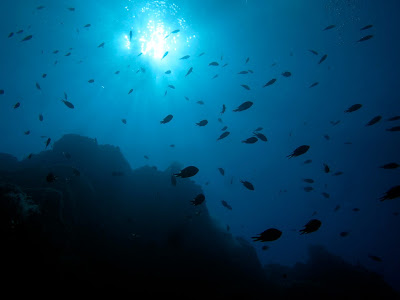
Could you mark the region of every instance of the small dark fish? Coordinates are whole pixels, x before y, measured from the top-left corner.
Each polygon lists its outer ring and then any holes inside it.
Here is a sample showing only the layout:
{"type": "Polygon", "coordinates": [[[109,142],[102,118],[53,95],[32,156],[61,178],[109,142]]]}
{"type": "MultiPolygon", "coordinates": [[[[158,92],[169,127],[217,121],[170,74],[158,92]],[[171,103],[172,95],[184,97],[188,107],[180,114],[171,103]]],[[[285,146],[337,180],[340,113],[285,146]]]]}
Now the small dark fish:
{"type": "Polygon", "coordinates": [[[204,52],[201,53],[197,56],[200,57],[204,55],[206,53],[204,52]]]}
{"type": "Polygon", "coordinates": [[[224,176],[225,171],[224,170],[223,168],[218,168],[218,169],[222,176],[224,176]]]}
{"type": "Polygon", "coordinates": [[[314,188],[310,186],[305,187],[304,188],[303,187],[304,191],[309,192],[314,190],[314,188]]]}
{"type": "Polygon", "coordinates": [[[45,6],[41,5],[35,8],[38,10],[41,10],[45,8],[45,6]]]}
{"type": "Polygon", "coordinates": [[[185,60],[191,57],[189,56],[191,55],[186,55],[182,57],[181,56],[180,60],[185,60]]]}
{"type": "Polygon", "coordinates": [[[343,174],[343,172],[339,171],[332,174],[334,176],[339,176],[343,174]]]}
{"type": "Polygon", "coordinates": [[[43,115],[41,114],[39,114],[39,121],[43,121],[43,115]]]}
{"type": "Polygon", "coordinates": [[[308,164],[312,163],[312,160],[308,159],[309,160],[304,161],[304,164],[308,164]]]}
{"type": "Polygon", "coordinates": [[[12,31],[8,36],[8,38],[11,38],[14,34],[12,31]]]}
{"type": "Polygon", "coordinates": [[[222,114],[226,111],[226,107],[224,103],[222,106],[222,109],[220,114],[222,114]]]}
{"type": "Polygon", "coordinates": [[[311,219],[304,227],[306,228],[299,230],[301,233],[302,234],[307,233],[305,234],[311,233],[316,231],[320,228],[321,224],[322,224],[320,220],[316,219],[311,219]]]}
{"type": "Polygon", "coordinates": [[[144,155],[144,158],[148,160],[150,158],[146,155],[144,155]]]}
{"type": "Polygon", "coordinates": [[[171,34],[175,34],[181,31],[178,29],[175,30],[171,32],[171,34]]]}
{"type": "Polygon", "coordinates": [[[192,205],[196,206],[202,204],[205,200],[205,196],[203,194],[199,194],[192,200],[191,201],[192,205]]]}
{"type": "Polygon", "coordinates": [[[171,70],[168,70],[164,73],[167,74],[171,74],[171,70]]]}
{"type": "Polygon", "coordinates": [[[173,144],[169,145],[169,147],[174,148],[175,146],[176,145],[173,144]]]}
{"type": "Polygon", "coordinates": [[[232,210],[232,208],[226,201],[222,200],[221,202],[223,206],[227,208],[228,210],[232,210]]]}
{"type": "Polygon", "coordinates": [[[248,71],[242,71],[237,74],[248,74],[248,71]]]}
{"type": "Polygon", "coordinates": [[[383,117],[379,115],[375,117],[370,120],[365,126],[371,126],[379,122],[382,118],[383,117]]]}
{"type": "Polygon", "coordinates": [[[325,135],[323,136],[326,140],[330,140],[330,136],[329,135],[325,135]]]}
{"type": "Polygon", "coordinates": [[[389,121],[395,121],[400,120],[400,116],[396,116],[392,117],[386,120],[389,121]]]}
{"type": "Polygon", "coordinates": [[[20,29],[22,30],[19,30],[15,33],[19,34],[23,32],[25,30],[20,29]]]}
{"type": "Polygon", "coordinates": [[[176,186],[177,184],[177,180],[175,176],[173,175],[171,175],[171,184],[172,186],[176,186]]]}
{"type": "Polygon", "coordinates": [[[51,173],[48,173],[46,177],[46,181],[49,183],[51,183],[57,180],[57,178],[54,174],[50,172],[51,173]]]}
{"type": "Polygon", "coordinates": [[[27,157],[27,159],[31,159],[33,155],[31,152],[27,157]]]}
{"type": "Polygon", "coordinates": [[[183,97],[188,101],[191,100],[186,96],[183,97]]]}
{"type": "Polygon", "coordinates": [[[394,127],[392,127],[385,130],[387,131],[396,132],[400,131],[400,126],[396,126],[394,127]]]}
{"type": "Polygon", "coordinates": [[[173,117],[174,116],[170,114],[168,115],[161,121],[160,122],[161,124],[165,124],[171,121],[173,117]]]}
{"type": "Polygon", "coordinates": [[[119,70],[114,73],[114,74],[118,75],[120,72],[119,70]]]}
{"type": "Polygon", "coordinates": [[[314,183],[314,180],[309,178],[306,178],[302,180],[305,182],[310,183],[314,183]]]}
{"type": "Polygon", "coordinates": [[[330,121],[330,123],[334,126],[338,125],[340,122],[340,120],[336,121],[330,121]]]}
{"type": "Polygon", "coordinates": [[[263,130],[263,127],[258,127],[258,128],[253,131],[256,132],[263,130]]]}
{"type": "Polygon", "coordinates": [[[334,207],[334,212],[336,212],[340,209],[340,205],[336,205],[335,209],[334,207]]]}
{"type": "Polygon", "coordinates": [[[393,163],[389,163],[382,166],[379,168],[388,169],[395,169],[399,167],[400,165],[394,162],[393,163]]]}
{"type": "Polygon", "coordinates": [[[344,232],[340,232],[340,236],[343,237],[345,237],[349,235],[349,232],[345,231],[344,232]]]}
{"type": "Polygon", "coordinates": [[[368,257],[372,260],[376,261],[377,262],[382,262],[382,259],[380,257],[373,255],[368,255],[368,257]]]}
{"type": "Polygon", "coordinates": [[[147,72],[146,71],[146,69],[142,67],[140,67],[140,71],[143,73],[147,72]]]}
{"type": "Polygon", "coordinates": [[[53,54],[57,54],[59,51],[60,50],[55,50],[54,49],[53,54]]]}
{"type": "Polygon", "coordinates": [[[130,43],[132,39],[132,33],[133,35],[132,30],[130,30],[129,37],[130,43]]]}
{"type": "Polygon", "coordinates": [[[311,49],[307,50],[315,55],[318,55],[318,52],[314,50],[311,49]]]}
{"type": "Polygon", "coordinates": [[[80,177],[80,171],[78,169],[74,168],[72,168],[73,175],[78,177],[79,175],[80,177]]]}
{"type": "Polygon", "coordinates": [[[193,69],[193,67],[190,67],[190,68],[186,74],[185,77],[192,73],[193,69]]]}
{"type": "Polygon", "coordinates": [[[24,132],[24,135],[29,135],[30,134],[30,130],[28,130],[24,132]]]}
{"type": "Polygon", "coordinates": [[[144,53],[141,52],[136,56],[139,57],[144,53]]]}
{"type": "Polygon", "coordinates": [[[179,173],[173,175],[177,176],[175,177],[186,178],[191,177],[197,174],[199,170],[197,167],[193,166],[188,166],[180,171],[179,173]]]}
{"type": "Polygon", "coordinates": [[[165,97],[167,94],[167,89],[164,94],[165,97]]]}
{"type": "Polygon", "coordinates": [[[327,54],[326,54],[324,55],[323,55],[318,63],[319,64],[320,64],[324,61],[326,60],[327,56],[327,54]]]}
{"type": "Polygon", "coordinates": [[[330,197],[329,193],[324,192],[320,193],[326,198],[329,199],[327,198],[331,198],[330,197]]]}
{"type": "Polygon", "coordinates": [[[88,24],[84,25],[85,28],[89,28],[91,25],[92,24],[88,24]]]}
{"type": "Polygon", "coordinates": [[[308,87],[311,88],[312,88],[318,85],[319,83],[320,82],[315,82],[308,87]]]}
{"type": "Polygon", "coordinates": [[[384,196],[383,196],[378,200],[382,201],[394,199],[400,197],[400,185],[390,188],[387,192],[386,192],[384,196]]]}
{"type": "Polygon", "coordinates": [[[269,246],[265,245],[261,248],[264,252],[265,251],[269,249],[269,246]]]}
{"type": "Polygon", "coordinates": [[[278,79],[274,78],[270,80],[265,84],[264,85],[263,87],[266,87],[271,85],[275,83],[277,80],[278,79]]]}
{"type": "Polygon", "coordinates": [[[224,131],[226,132],[223,132],[217,140],[217,141],[223,139],[227,137],[230,133],[229,131],[224,131]]]}
{"type": "Polygon", "coordinates": [[[127,120],[125,119],[121,119],[121,120],[123,124],[127,124],[127,120]]]}
{"type": "Polygon", "coordinates": [[[217,62],[212,62],[208,64],[210,65],[208,66],[219,66],[219,63],[217,62]]]}
{"type": "Polygon", "coordinates": [[[270,241],[274,241],[280,238],[283,232],[275,228],[270,228],[264,231],[260,234],[258,236],[252,237],[253,241],[259,241],[263,242],[270,241]]]}
{"type": "Polygon", "coordinates": [[[229,63],[225,63],[222,67],[223,68],[227,66],[228,64],[229,63]]]}
{"type": "Polygon", "coordinates": [[[220,123],[224,123],[223,122],[221,118],[218,118],[218,120],[220,123]]]}
{"type": "Polygon", "coordinates": [[[69,52],[64,55],[65,56],[70,56],[71,54],[71,52],[69,52]]]}
{"type": "Polygon", "coordinates": [[[269,141],[268,140],[267,137],[263,134],[258,132],[253,132],[254,135],[259,139],[265,142],[269,141]]]}
{"type": "Polygon", "coordinates": [[[198,126],[205,126],[209,123],[208,122],[207,120],[202,120],[199,122],[195,124],[198,126]]]}
{"type": "Polygon", "coordinates": [[[41,88],[39,84],[39,83],[36,82],[36,88],[39,90],[41,90],[41,88]]]}
{"type": "Polygon", "coordinates": [[[45,74],[44,72],[42,75],[42,78],[46,78],[47,76],[46,72],[45,74]]]}
{"type": "Polygon", "coordinates": [[[373,25],[369,24],[371,25],[367,25],[363,27],[360,29],[361,31],[369,29],[373,27],[373,25]]]}
{"type": "Polygon", "coordinates": [[[221,130],[221,131],[225,131],[228,127],[229,126],[224,126],[221,130]]]}
{"type": "Polygon", "coordinates": [[[245,62],[246,65],[249,61],[251,59],[248,57],[245,62]]]}
{"type": "Polygon", "coordinates": [[[290,158],[299,156],[306,153],[309,149],[311,147],[307,145],[304,145],[300,146],[293,151],[292,154],[291,154],[286,157],[290,158]]]}
{"type": "Polygon", "coordinates": [[[233,110],[234,112],[238,112],[246,110],[250,108],[253,104],[253,102],[249,101],[245,101],[247,102],[242,103],[239,107],[233,110]]]}
{"type": "Polygon", "coordinates": [[[71,11],[75,11],[75,8],[73,7],[69,7],[68,10],[71,11]]]}
{"type": "Polygon", "coordinates": [[[48,138],[46,142],[45,150],[47,147],[48,147],[51,141],[51,138],[48,138]]]}
{"type": "Polygon", "coordinates": [[[330,169],[328,165],[324,163],[323,166],[324,164],[324,171],[325,173],[329,173],[330,171],[330,169]]]}
{"type": "Polygon", "coordinates": [[[353,112],[359,110],[362,106],[362,104],[355,104],[351,106],[346,110],[344,112],[348,113],[353,112]]]}
{"type": "Polygon", "coordinates": [[[336,27],[336,25],[330,25],[326,27],[322,30],[324,31],[332,29],[336,27]]]}
{"type": "Polygon", "coordinates": [[[133,91],[133,89],[130,89],[128,93],[129,94],[131,94],[133,91]]]}
{"type": "Polygon", "coordinates": [[[253,74],[254,72],[254,71],[250,69],[247,71],[253,74]]]}
{"type": "Polygon", "coordinates": [[[170,52],[166,51],[162,57],[161,60],[165,58],[168,54],[170,52]]]}
{"type": "Polygon", "coordinates": [[[117,176],[120,177],[125,175],[124,172],[120,171],[114,171],[110,174],[113,176],[117,176]]]}
{"type": "Polygon", "coordinates": [[[88,83],[94,83],[94,79],[90,79],[89,81],[88,79],[88,83]]]}
{"type": "Polygon", "coordinates": [[[104,48],[105,42],[103,42],[96,47],[100,48],[104,48]]]}
{"type": "Polygon", "coordinates": [[[256,137],[249,137],[251,138],[247,138],[247,139],[242,141],[242,143],[253,144],[257,142],[258,140],[258,138],[256,137]]]}
{"type": "Polygon", "coordinates": [[[361,211],[360,210],[359,208],[353,208],[352,211],[357,212],[361,211]]]}
{"type": "Polygon", "coordinates": [[[248,85],[242,84],[241,86],[247,90],[250,90],[250,87],[248,85]]]}
{"type": "Polygon", "coordinates": [[[61,100],[68,108],[73,109],[74,109],[74,105],[70,102],[66,100],[61,100]]]}
{"type": "Polygon", "coordinates": [[[218,74],[215,75],[211,78],[214,79],[218,77],[220,75],[218,74]]]}
{"type": "Polygon", "coordinates": [[[282,76],[286,77],[290,77],[292,75],[291,72],[287,71],[286,71],[282,73],[282,76]]]}
{"type": "Polygon", "coordinates": [[[13,108],[16,109],[20,107],[20,102],[16,102],[18,103],[14,104],[13,108]]]}
{"type": "Polygon", "coordinates": [[[175,89],[175,86],[171,85],[168,85],[169,88],[174,89],[175,89]]]}
{"type": "Polygon", "coordinates": [[[67,152],[62,152],[63,156],[67,159],[71,159],[71,155],[67,152]]]}
{"type": "Polygon", "coordinates": [[[253,184],[247,181],[240,180],[241,183],[248,189],[253,191],[254,189],[254,188],[253,184]]]}
{"type": "Polygon", "coordinates": [[[368,35],[366,36],[365,36],[358,40],[357,42],[361,42],[366,41],[372,38],[374,36],[372,35],[368,35]]]}
{"type": "Polygon", "coordinates": [[[195,103],[197,103],[201,105],[204,105],[204,102],[200,100],[195,103]]]}

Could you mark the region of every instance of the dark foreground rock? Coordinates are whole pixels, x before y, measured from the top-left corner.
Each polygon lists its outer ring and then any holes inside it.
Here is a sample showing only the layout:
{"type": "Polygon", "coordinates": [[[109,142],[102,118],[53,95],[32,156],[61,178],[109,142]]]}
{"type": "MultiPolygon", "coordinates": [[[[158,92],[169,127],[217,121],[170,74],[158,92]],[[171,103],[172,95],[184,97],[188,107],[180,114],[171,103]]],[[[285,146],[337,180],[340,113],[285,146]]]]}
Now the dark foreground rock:
{"type": "MultiPolygon", "coordinates": [[[[38,154],[19,162],[11,156],[1,155],[0,176],[0,221],[2,286],[13,291],[48,292],[64,293],[75,291],[88,291],[94,296],[110,290],[115,293],[129,292],[132,297],[168,296],[174,295],[178,298],[258,299],[267,297],[271,299],[291,299],[295,295],[305,295],[312,300],[333,291],[335,296],[353,296],[356,290],[358,295],[377,293],[381,299],[391,299],[394,295],[378,276],[364,276],[365,271],[352,272],[356,288],[349,290],[344,281],[332,281],[329,276],[339,276],[337,270],[326,271],[322,277],[312,258],[307,265],[288,270],[280,266],[262,268],[253,247],[247,243],[234,238],[227,232],[217,227],[208,214],[206,202],[198,206],[191,205],[190,200],[203,191],[190,178],[177,179],[176,185],[171,184],[171,175],[183,167],[175,163],[163,172],[149,166],[132,170],[118,148],[108,145],[98,145],[95,140],[75,135],[67,135],[54,144],[53,149],[38,154]],[[55,175],[55,180],[48,180],[48,173],[55,175]]],[[[355,268],[343,262],[344,270],[349,272],[355,268]]],[[[329,261],[332,257],[326,256],[325,266],[331,265],[329,261]]],[[[337,265],[337,261],[333,258],[332,265],[337,265]]]]}

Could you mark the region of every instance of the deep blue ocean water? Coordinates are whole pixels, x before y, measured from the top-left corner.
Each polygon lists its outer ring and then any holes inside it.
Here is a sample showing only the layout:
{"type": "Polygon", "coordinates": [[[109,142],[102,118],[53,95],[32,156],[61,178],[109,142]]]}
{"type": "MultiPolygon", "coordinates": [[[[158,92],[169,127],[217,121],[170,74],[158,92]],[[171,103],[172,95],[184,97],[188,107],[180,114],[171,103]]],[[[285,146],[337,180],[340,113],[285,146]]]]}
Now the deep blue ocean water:
{"type": "Polygon", "coordinates": [[[395,289],[399,290],[400,246],[400,199],[378,201],[389,189],[400,184],[400,169],[382,169],[383,165],[399,161],[400,132],[387,130],[400,125],[400,121],[387,121],[400,114],[398,78],[400,45],[398,39],[400,2],[395,0],[307,0],[157,1],[63,1],[16,1],[1,1],[0,52],[0,90],[0,152],[9,153],[22,160],[30,154],[43,151],[48,137],[54,142],[69,132],[95,138],[99,144],[117,145],[133,169],[148,165],[164,170],[172,163],[197,166],[201,171],[192,179],[203,187],[209,213],[222,229],[228,225],[233,236],[242,237],[254,246],[262,264],[277,263],[290,266],[306,260],[308,245],[318,244],[352,264],[359,264],[381,275],[395,289]],[[280,239],[268,244],[269,250],[262,250],[263,243],[252,241],[252,237],[271,227],[280,229],[283,233],[280,239]],[[312,218],[320,219],[323,225],[315,232],[301,236],[298,231],[312,218]],[[251,144],[243,143],[259,127],[268,140],[251,144]],[[288,159],[288,155],[301,145],[310,145],[306,154],[288,159]],[[232,112],[245,101],[253,101],[252,107],[242,112],[232,112]],[[344,113],[353,104],[363,104],[358,111],[344,113]],[[377,115],[383,118],[371,127],[365,125],[377,115]],[[254,191],[245,188],[240,180],[252,182],[254,191]],[[225,125],[230,135],[217,141],[225,125]],[[174,118],[167,124],[159,124],[170,113],[174,118]],[[67,100],[75,106],[71,110],[60,100],[67,100]],[[223,199],[231,206],[232,211],[221,205],[223,199]],[[196,126],[202,120],[208,120],[207,126],[196,126]],[[263,87],[272,78],[278,79],[273,84],[263,87]],[[303,178],[312,178],[314,183],[303,182],[303,178]],[[330,173],[324,172],[324,164],[329,165],[330,173]],[[313,186],[313,191],[304,191],[306,186],[313,186]],[[358,41],[370,34],[372,39],[358,41]],[[347,237],[340,236],[340,232],[349,232],[347,237]],[[369,256],[382,258],[380,263],[369,256]],[[217,169],[224,168],[224,177],[217,169]],[[292,76],[282,76],[287,70],[292,76]],[[31,34],[32,39],[21,41],[31,34]],[[227,111],[221,113],[224,104],[227,111]]]}

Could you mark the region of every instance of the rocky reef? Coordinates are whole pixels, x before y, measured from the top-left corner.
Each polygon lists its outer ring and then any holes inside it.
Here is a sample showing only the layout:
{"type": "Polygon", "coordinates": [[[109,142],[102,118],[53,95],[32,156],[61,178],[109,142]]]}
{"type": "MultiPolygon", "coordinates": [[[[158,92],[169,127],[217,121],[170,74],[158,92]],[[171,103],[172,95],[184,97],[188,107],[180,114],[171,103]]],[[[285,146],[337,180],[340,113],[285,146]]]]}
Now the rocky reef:
{"type": "Polygon", "coordinates": [[[4,286],[17,291],[22,287],[27,290],[66,291],[90,291],[92,295],[98,295],[105,291],[139,293],[148,296],[166,296],[173,295],[179,298],[194,298],[253,299],[267,296],[272,299],[289,299],[303,295],[311,299],[348,299],[365,294],[385,296],[381,299],[394,299],[395,294],[377,275],[358,269],[323,251],[311,250],[309,263],[289,268],[277,265],[261,266],[253,247],[243,239],[236,239],[227,231],[218,227],[210,217],[205,203],[194,207],[189,201],[203,191],[189,178],[176,178],[176,184],[171,181],[171,175],[184,167],[178,163],[172,164],[167,170],[161,171],[153,166],[132,169],[117,147],[98,144],[96,140],[76,135],[64,135],[52,148],[20,161],[7,154],[0,154],[0,214],[3,264],[1,269],[4,286]]]}

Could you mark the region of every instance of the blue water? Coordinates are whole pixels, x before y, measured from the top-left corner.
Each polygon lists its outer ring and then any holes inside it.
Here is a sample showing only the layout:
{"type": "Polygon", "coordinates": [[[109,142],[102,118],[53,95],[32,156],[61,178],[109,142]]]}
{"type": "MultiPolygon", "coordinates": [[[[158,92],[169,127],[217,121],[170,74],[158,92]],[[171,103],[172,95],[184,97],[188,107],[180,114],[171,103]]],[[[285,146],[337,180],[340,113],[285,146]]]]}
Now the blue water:
{"type": "Polygon", "coordinates": [[[380,202],[379,198],[400,181],[399,169],[387,170],[378,167],[399,160],[399,132],[389,132],[388,128],[400,125],[400,121],[386,121],[400,113],[398,78],[400,44],[397,40],[399,1],[346,0],[268,1],[257,0],[203,1],[25,1],[1,1],[0,36],[0,88],[5,92],[0,97],[0,152],[9,153],[21,159],[44,150],[47,136],[54,142],[69,132],[97,139],[98,143],[117,145],[133,169],[149,164],[163,170],[173,162],[197,166],[201,171],[192,179],[202,186],[210,214],[223,229],[229,224],[231,233],[248,241],[255,247],[262,264],[277,263],[290,266],[306,260],[308,245],[318,244],[353,264],[359,264],[382,275],[389,284],[398,289],[399,284],[400,217],[393,214],[400,211],[399,198],[380,202]],[[262,250],[263,243],[255,243],[250,238],[271,227],[279,228],[283,233],[280,239],[269,244],[267,252],[262,250]],[[298,231],[313,217],[322,221],[321,229],[308,235],[299,235],[298,231]],[[247,144],[240,142],[252,136],[258,126],[269,141],[247,144]],[[300,145],[310,145],[310,150],[303,156],[286,158],[300,145]],[[245,101],[255,102],[251,108],[242,112],[232,111],[245,101]],[[343,112],[357,102],[363,106],[352,114],[343,112]],[[64,91],[75,108],[70,109],[62,103],[64,91]],[[378,114],[383,119],[372,127],[365,124],[378,114]],[[255,186],[254,192],[245,188],[239,180],[247,180],[255,186]],[[231,135],[217,142],[225,124],[231,135]],[[159,123],[168,113],[174,116],[168,124],[159,123]],[[221,205],[221,199],[233,206],[231,212],[221,205]],[[195,124],[204,118],[209,122],[204,128],[195,124]],[[313,185],[302,182],[303,177],[315,179],[313,185]],[[264,84],[274,77],[278,80],[264,89],[264,84]],[[153,32],[159,30],[153,37],[155,48],[148,44],[153,32]],[[382,262],[371,260],[368,255],[380,256],[382,262]],[[370,40],[356,42],[366,35],[374,35],[370,40]],[[324,173],[324,163],[330,166],[330,173],[324,173]],[[307,185],[315,188],[310,193],[303,190],[307,185]],[[293,74],[287,78],[281,75],[286,70],[293,74]],[[329,30],[322,30],[332,23],[336,26],[329,30]],[[347,237],[339,236],[342,231],[350,232],[347,237]],[[30,40],[20,41],[28,35],[34,36],[30,40]],[[238,71],[253,71],[241,76],[238,71]],[[324,53],[328,58],[318,64],[324,53]],[[369,23],[373,28],[361,31],[369,23]],[[208,66],[212,62],[218,62],[220,66],[208,66]],[[45,118],[41,123],[38,118],[40,113],[45,118]],[[185,77],[191,66],[194,72],[185,77]],[[327,200],[321,192],[330,193],[327,200]],[[243,89],[242,84],[248,85],[250,90],[243,89]],[[218,168],[226,170],[223,177],[218,168]],[[179,60],[186,55],[190,55],[189,59],[179,60]],[[133,39],[128,43],[130,30],[133,39]],[[309,49],[318,51],[317,57],[309,49]],[[12,108],[19,101],[20,108],[12,108]],[[223,103],[227,109],[221,114],[223,103]],[[343,175],[333,176],[339,170],[343,175]],[[309,88],[316,81],[318,86],[309,88]],[[304,164],[310,158],[312,163],[304,164]]]}

